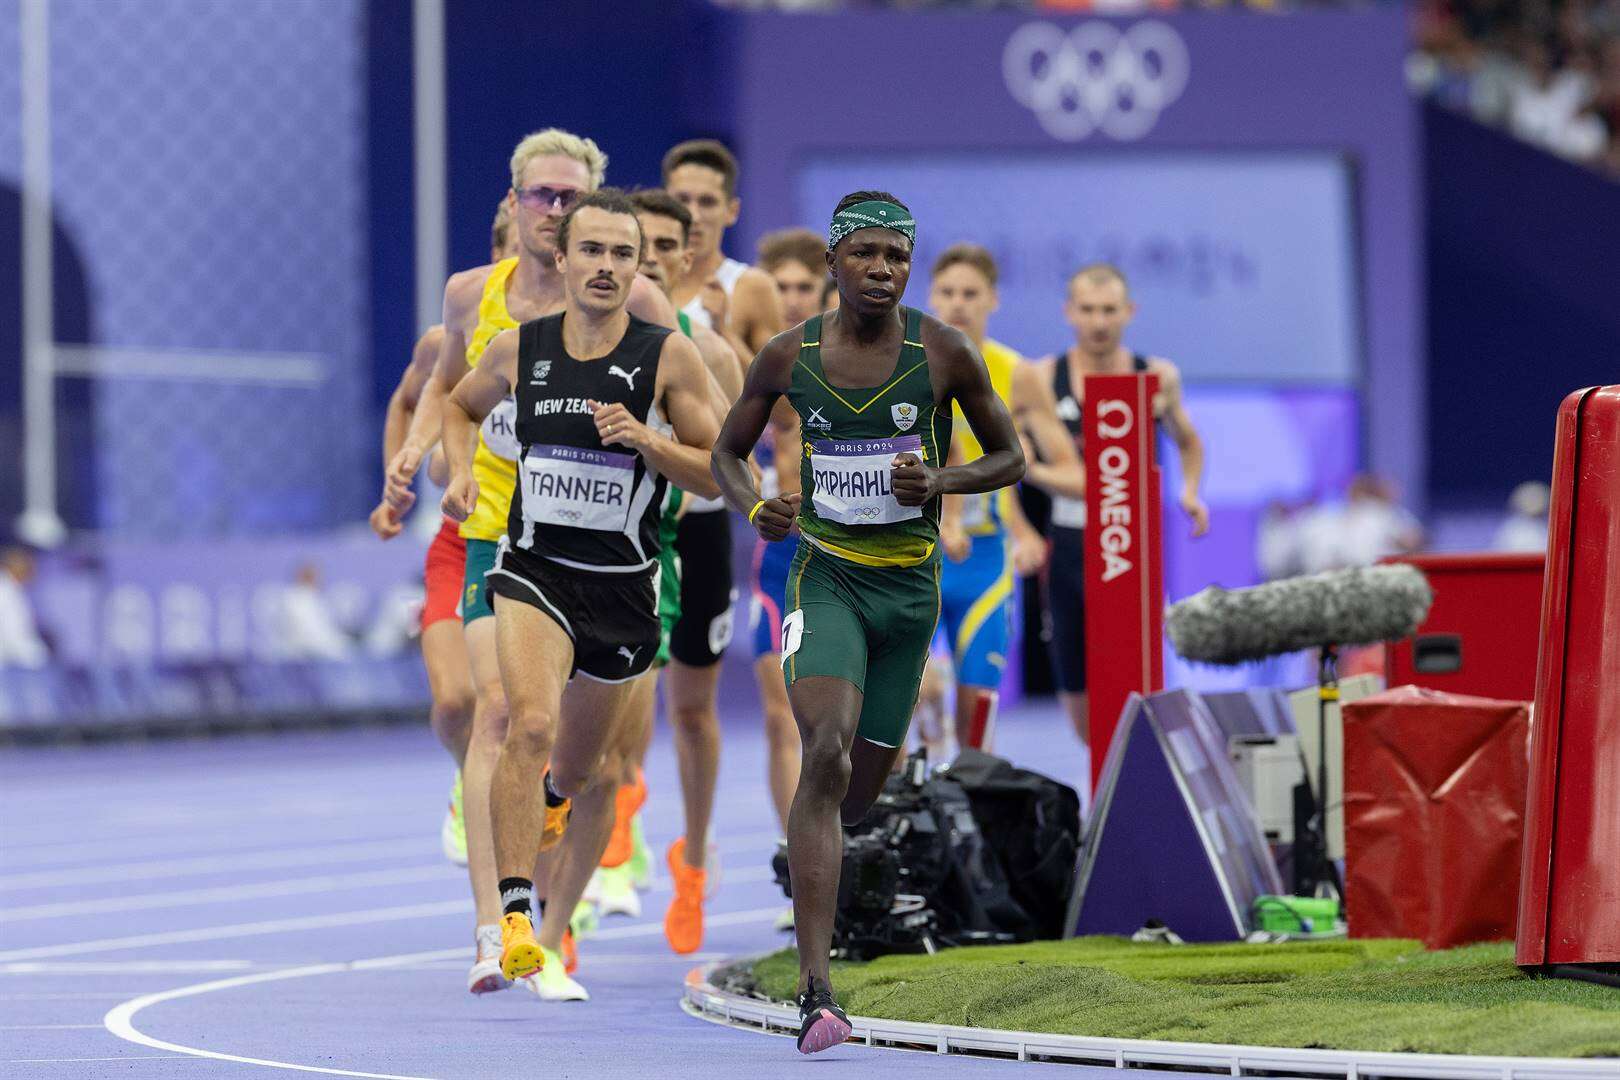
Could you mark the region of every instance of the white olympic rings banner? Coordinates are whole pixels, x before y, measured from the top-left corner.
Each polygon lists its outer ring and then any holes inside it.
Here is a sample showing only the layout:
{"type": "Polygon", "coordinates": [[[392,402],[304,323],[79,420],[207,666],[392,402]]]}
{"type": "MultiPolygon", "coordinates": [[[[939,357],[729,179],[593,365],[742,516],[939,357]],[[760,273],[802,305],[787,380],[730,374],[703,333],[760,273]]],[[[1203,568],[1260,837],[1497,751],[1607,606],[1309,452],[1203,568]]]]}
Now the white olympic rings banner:
{"type": "Polygon", "coordinates": [[[1176,30],[1161,21],[1141,21],[1122,31],[1112,23],[1089,20],[1068,31],[1045,21],[1024,24],[1010,36],[1003,50],[1002,67],[1007,90],[1016,101],[1033,111],[1043,128],[1055,138],[1077,142],[1098,131],[1115,140],[1128,141],[1142,138],[1151,130],[1162,112],[1183,93],[1191,70],[1187,44],[1176,30]]]}

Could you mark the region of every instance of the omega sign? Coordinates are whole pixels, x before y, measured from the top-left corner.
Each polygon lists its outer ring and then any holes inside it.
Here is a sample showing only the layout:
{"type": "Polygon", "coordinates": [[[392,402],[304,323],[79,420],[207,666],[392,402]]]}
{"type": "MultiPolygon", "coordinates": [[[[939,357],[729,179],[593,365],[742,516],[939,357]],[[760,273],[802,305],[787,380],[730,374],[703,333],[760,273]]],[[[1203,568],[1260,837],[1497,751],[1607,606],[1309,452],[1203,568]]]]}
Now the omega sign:
{"type": "Polygon", "coordinates": [[[1012,98],[1033,112],[1047,134],[1065,141],[1080,141],[1097,132],[1118,141],[1134,141],[1147,135],[1161,115],[1184,91],[1190,74],[1190,56],[1184,39],[1168,24],[1153,20],[1138,22],[1123,31],[1113,23],[1093,20],[1081,23],[1068,31],[1044,20],[1024,24],[1008,38],[1002,56],[1003,79],[1012,98]]]}
{"type": "Polygon", "coordinates": [[[1110,582],[1133,569],[1131,551],[1133,546],[1131,492],[1131,454],[1127,443],[1112,441],[1128,439],[1133,427],[1134,415],[1131,403],[1118,399],[1105,399],[1098,402],[1097,438],[1107,442],[1099,454],[1097,471],[1100,490],[1097,541],[1103,562],[1102,581],[1110,582]]]}
{"type": "Polygon", "coordinates": [[[1163,583],[1159,470],[1155,462],[1155,426],[1152,420],[1152,401],[1159,379],[1152,373],[1084,376],[1082,420],[1087,512],[1084,532],[1086,652],[1090,709],[1093,782],[1106,757],[1113,730],[1131,693],[1149,693],[1162,686],[1162,639],[1163,583]]]}

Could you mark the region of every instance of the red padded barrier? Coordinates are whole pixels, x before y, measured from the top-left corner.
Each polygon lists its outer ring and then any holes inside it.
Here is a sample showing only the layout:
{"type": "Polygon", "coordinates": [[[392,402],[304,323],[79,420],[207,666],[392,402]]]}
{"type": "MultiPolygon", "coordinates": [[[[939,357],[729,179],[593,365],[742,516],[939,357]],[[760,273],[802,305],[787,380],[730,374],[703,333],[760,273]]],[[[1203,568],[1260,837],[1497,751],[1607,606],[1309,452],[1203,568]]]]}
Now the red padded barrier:
{"type": "Polygon", "coordinates": [[[1542,600],[1545,559],[1544,554],[1443,554],[1394,557],[1385,562],[1411,564],[1424,572],[1434,590],[1434,602],[1425,620],[1413,636],[1390,644],[1385,655],[1385,685],[1414,685],[1457,693],[1512,700],[1530,700],[1534,695],[1539,638],[1538,617],[1542,600]]]}
{"type": "Polygon", "coordinates": [[[1403,686],[1344,705],[1344,784],[1347,918],[1351,937],[1412,937],[1432,949],[1514,937],[1527,772],[1528,704],[1403,686]]]}
{"type": "Polygon", "coordinates": [[[1558,415],[1546,582],[1543,603],[1516,958],[1521,966],[1620,964],[1620,385],[1579,390],[1565,399],[1558,415]]]}

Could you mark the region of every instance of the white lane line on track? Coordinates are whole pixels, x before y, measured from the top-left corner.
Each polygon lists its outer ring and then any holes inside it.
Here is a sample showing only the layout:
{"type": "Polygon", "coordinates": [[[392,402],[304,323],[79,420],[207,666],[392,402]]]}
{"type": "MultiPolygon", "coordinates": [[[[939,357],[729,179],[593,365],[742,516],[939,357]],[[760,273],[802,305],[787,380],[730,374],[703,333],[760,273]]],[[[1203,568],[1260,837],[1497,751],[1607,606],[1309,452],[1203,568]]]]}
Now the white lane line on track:
{"type": "Polygon", "coordinates": [[[0,875],[0,891],[58,887],[87,884],[106,886],[120,883],[230,871],[233,875],[248,870],[280,869],[376,859],[406,858],[436,852],[436,844],[419,836],[392,840],[351,842],[243,853],[222,852],[218,854],[167,860],[150,860],[62,870],[49,870],[0,875]]]}
{"type": "MultiPolygon", "coordinates": [[[[366,1072],[305,1065],[241,1056],[173,1043],[147,1036],[133,1027],[133,1018],[142,1010],[158,1003],[251,985],[335,973],[399,968],[470,953],[472,947],[411,953],[357,961],[309,965],[206,982],[136,997],[114,1007],[104,1016],[104,1026],[114,1036],[142,1046],[196,1057],[296,1071],[381,1080],[428,1080],[432,1078],[366,1072]]],[[[781,912],[778,906],[720,914],[705,920],[707,926],[737,925],[772,920],[781,912]]],[[[658,935],[664,931],[660,923],[641,923],[605,929],[592,936],[596,940],[623,939],[658,935]]]]}
{"type": "Polygon", "coordinates": [[[197,974],[212,972],[243,971],[259,965],[247,960],[177,960],[172,961],[74,962],[17,962],[0,964],[0,975],[53,975],[156,973],[174,973],[197,974]]]}
{"type": "MultiPolygon", "coordinates": [[[[0,951],[0,962],[78,955],[116,949],[136,948],[204,941],[424,917],[458,914],[472,909],[470,899],[310,916],[109,938],[93,939],[54,945],[0,951]]],[[[724,879],[739,884],[770,880],[773,874],[763,867],[748,867],[731,873],[724,879]]]]}
{"type": "Polygon", "coordinates": [[[175,1054],[154,1054],[152,1055],[125,1055],[109,1057],[69,1057],[5,1059],[3,1063],[74,1063],[166,1059],[174,1060],[186,1056],[175,1054]]]}
{"type": "MultiPolygon", "coordinates": [[[[243,831],[241,826],[221,826],[197,827],[196,821],[208,812],[201,808],[191,821],[159,831],[119,835],[103,832],[99,840],[78,842],[47,839],[19,842],[9,835],[0,846],[8,863],[14,866],[24,860],[48,865],[36,869],[64,869],[59,864],[83,860],[93,866],[111,850],[126,856],[157,859],[196,854],[200,842],[218,843],[217,857],[228,858],[238,852],[243,831]]],[[[358,842],[379,839],[365,830],[345,830],[343,834],[302,836],[294,829],[294,835],[283,839],[336,842],[358,842]]],[[[436,835],[437,824],[416,833],[426,838],[436,835]]],[[[371,806],[368,813],[386,817],[388,810],[371,806]]]]}
{"type": "Polygon", "coordinates": [[[462,915],[472,910],[471,899],[390,907],[154,933],[111,938],[90,939],[54,945],[0,951],[0,961],[7,961],[78,955],[112,950],[224,939],[440,916],[462,915]]]}
{"type": "Polygon", "coordinates": [[[104,1028],[104,1024],[33,1024],[31,1025],[0,1025],[0,1030],[55,1030],[98,1029],[104,1028]]]}
{"type": "Polygon", "coordinates": [[[0,924],[10,925],[17,922],[168,908],[221,902],[232,903],[244,900],[272,898],[421,883],[439,880],[453,882],[464,875],[441,859],[429,865],[263,882],[120,896],[105,896],[89,900],[0,908],[0,924]]]}
{"type": "Polygon", "coordinates": [[[15,1001],[32,1002],[46,1000],[91,1000],[124,999],[130,991],[126,990],[121,991],[11,994],[0,994],[0,1001],[15,1001]]]}

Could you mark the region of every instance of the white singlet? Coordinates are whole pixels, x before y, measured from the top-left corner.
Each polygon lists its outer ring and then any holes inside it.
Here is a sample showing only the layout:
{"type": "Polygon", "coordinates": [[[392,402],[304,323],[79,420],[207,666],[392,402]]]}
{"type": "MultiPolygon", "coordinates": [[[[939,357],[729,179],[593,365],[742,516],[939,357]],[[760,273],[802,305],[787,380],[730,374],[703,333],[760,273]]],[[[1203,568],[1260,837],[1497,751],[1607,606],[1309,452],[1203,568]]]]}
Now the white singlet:
{"type": "MultiPolygon", "coordinates": [[[[727,257],[714,274],[714,279],[719,281],[729,300],[733,295],[736,282],[748,267],[746,263],[727,257]]],[[[695,323],[712,329],[712,321],[702,302],[702,289],[681,310],[695,323]]],[[[719,498],[698,498],[689,496],[686,505],[688,514],[711,512],[723,509],[725,505],[724,500],[719,498]]]]}

